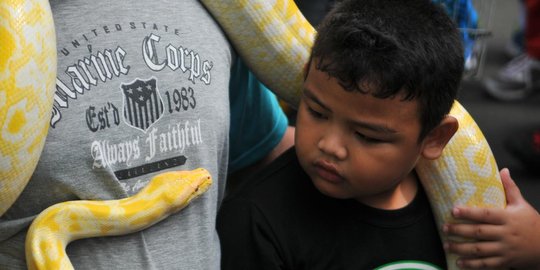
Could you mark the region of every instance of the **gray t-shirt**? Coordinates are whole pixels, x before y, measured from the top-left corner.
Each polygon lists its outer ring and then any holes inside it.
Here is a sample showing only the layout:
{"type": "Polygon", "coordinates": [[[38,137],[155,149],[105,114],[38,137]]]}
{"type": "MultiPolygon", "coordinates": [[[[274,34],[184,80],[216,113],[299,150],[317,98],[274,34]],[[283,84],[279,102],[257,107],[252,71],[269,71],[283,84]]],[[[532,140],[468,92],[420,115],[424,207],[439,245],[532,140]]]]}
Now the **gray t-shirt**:
{"type": "Polygon", "coordinates": [[[189,170],[204,166],[215,179],[211,189],[181,212],[142,232],[124,236],[78,240],[68,246],[67,251],[75,269],[219,269],[220,254],[218,237],[215,230],[216,212],[224,192],[229,140],[229,80],[234,54],[229,43],[217,24],[198,1],[190,0],[173,1],[161,0],[121,1],[51,0],[57,34],[58,60],[57,88],[49,133],[40,161],[30,182],[18,200],[0,220],[0,269],[24,269],[24,239],[27,227],[35,216],[46,207],[61,201],[82,199],[101,200],[124,198],[137,192],[155,175],[166,170],[189,170]]]}

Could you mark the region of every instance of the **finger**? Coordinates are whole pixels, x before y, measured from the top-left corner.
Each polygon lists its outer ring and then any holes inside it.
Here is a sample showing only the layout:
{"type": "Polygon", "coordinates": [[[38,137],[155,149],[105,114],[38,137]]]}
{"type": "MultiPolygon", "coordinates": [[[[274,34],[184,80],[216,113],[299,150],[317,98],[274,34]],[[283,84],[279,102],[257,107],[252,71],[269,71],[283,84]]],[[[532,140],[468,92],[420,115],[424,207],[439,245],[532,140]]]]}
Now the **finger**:
{"type": "Polygon", "coordinates": [[[468,207],[464,207],[461,206],[452,208],[452,215],[458,219],[462,219],[470,221],[474,223],[485,223],[499,225],[503,224],[506,222],[504,218],[505,217],[504,213],[504,209],[494,208],[486,208],[468,207]]]}
{"type": "Polygon", "coordinates": [[[488,224],[467,224],[445,224],[443,227],[443,231],[446,235],[451,236],[455,236],[483,241],[484,240],[499,240],[504,234],[503,228],[501,226],[488,224]]]}
{"type": "Polygon", "coordinates": [[[462,268],[469,269],[486,269],[486,268],[490,269],[503,267],[505,263],[505,259],[502,257],[496,256],[498,257],[479,258],[473,259],[461,258],[455,263],[457,264],[459,268],[464,269],[462,268]]]}
{"type": "Polygon", "coordinates": [[[451,253],[456,254],[463,258],[470,259],[476,259],[480,258],[489,257],[500,256],[504,254],[505,250],[503,246],[498,242],[493,242],[489,241],[483,242],[455,242],[449,241],[444,244],[445,250],[451,253]]]}
{"type": "Polygon", "coordinates": [[[500,172],[501,180],[502,183],[505,191],[507,203],[510,204],[514,204],[524,199],[518,187],[511,177],[510,172],[507,168],[503,168],[500,172]]]}

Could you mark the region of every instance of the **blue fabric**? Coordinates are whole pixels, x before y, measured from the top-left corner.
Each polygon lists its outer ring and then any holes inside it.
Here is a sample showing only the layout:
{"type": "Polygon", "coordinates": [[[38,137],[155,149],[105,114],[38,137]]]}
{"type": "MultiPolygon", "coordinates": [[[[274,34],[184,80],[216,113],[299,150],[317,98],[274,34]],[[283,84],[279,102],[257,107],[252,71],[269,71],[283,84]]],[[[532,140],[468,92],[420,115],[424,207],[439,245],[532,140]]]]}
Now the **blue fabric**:
{"type": "Polygon", "coordinates": [[[254,163],[264,157],[279,143],[283,136],[288,125],[288,120],[279,104],[276,96],[260,82],[257,79],[249,70],[247,66],[238,58],[232,69],[231,79],[229,87],[230,91],[231,122],[229,131],[230,139],[229,170],[229,174],[254,163]]]}
{"type": "Polygon", "coordinates": [[[466,59],[472,56],[475,40],[475,38],[471,35],[470,31],[478,28],[478,15],[471,1],[472,0],[433,0],[434,3],[442,4],[445,8],[450,17],[454,20],[457,25],[462,31],[462,38],[464,46],[464,55],[465,59],[466,59]]]}

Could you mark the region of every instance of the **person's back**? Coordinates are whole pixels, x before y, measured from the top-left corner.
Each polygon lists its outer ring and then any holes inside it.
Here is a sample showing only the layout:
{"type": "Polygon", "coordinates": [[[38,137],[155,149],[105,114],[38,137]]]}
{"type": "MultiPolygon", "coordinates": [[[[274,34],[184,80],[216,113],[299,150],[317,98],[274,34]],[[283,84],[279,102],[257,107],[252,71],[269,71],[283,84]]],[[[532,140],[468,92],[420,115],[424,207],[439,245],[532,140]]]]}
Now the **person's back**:
{"type": "Polygon", "coordinates": [[[222,245],[222,268],[227,269],[371,269],[388,265],[403,267],[446,267],[444,254],[428,202],[413,169],[420,158],[434,159],[439,157],[445,145],[457,129],[457,119],[447,115],[454,101],[463,70],[463,51],[457,29],[442,9],[428,1],[364,0],[347,0],[339,3],[322,22],[307,66],[302,99],[299,106],[296,127],[295,147],[267,170],[265,174],[254,175],[235,193],[226,198],[218,216],[218,230],[222,245]]]}

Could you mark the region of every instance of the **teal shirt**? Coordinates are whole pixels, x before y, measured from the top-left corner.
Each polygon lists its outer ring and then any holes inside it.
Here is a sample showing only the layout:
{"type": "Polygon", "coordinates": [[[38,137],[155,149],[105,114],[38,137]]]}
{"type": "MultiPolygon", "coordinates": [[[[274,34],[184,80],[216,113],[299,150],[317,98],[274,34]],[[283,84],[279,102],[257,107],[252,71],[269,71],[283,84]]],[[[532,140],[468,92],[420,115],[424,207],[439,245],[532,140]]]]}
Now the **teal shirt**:
{"type": "Polygon", "coordinates": [[[250,72],[247,66],[238,58],[232,69],[230,85],[230,97],[231,119],[229,135],[230,139],[229,172],[230,173],[254,163],[265,156],[279,143],[283,136],[288,125],[288,120],[278,102],[277,97],[256,78],[254,74],[250,72]]]}

